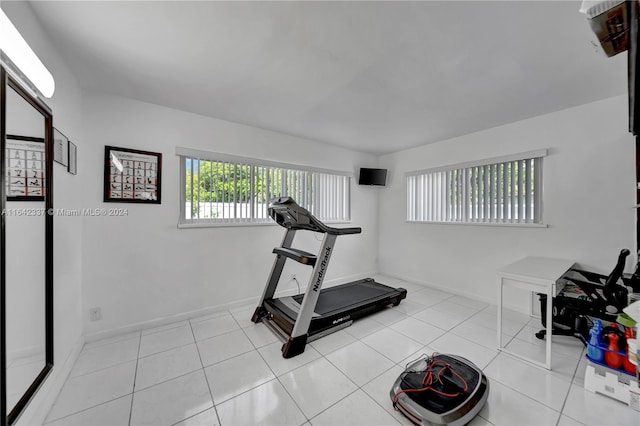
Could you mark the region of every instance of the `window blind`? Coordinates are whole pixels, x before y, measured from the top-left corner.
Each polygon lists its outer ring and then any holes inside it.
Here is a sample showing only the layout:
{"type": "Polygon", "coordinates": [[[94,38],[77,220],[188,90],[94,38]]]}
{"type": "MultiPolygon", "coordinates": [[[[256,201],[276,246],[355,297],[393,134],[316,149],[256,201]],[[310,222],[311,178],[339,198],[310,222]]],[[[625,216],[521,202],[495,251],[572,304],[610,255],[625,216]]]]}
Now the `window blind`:
{"type": "Polygon", "coordinates": [[[534,224],[542,224],[542,162],[547,150],[541,150],[509,156],[418,171],[406,174],[407,202],[407,220],[413,222],[503,223],[534,224]]]}
{"type": "Polygon", "coordinates": [[[175,151],[181,158],[181,208],[179,224],[205,225],[266,223],[270,221],[268,214],[268,203],[273,197],[290,196],[299,204],[323,221],[350,221],[350,191],[351,175],[345,172],[300,166],[179,148],[175,151]]]}

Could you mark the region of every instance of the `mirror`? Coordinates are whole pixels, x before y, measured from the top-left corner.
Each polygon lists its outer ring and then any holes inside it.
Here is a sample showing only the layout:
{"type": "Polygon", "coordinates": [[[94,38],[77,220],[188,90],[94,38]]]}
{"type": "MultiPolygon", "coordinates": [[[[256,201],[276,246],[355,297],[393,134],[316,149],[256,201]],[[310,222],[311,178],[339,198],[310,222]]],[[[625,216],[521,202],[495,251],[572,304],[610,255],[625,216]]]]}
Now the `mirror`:
{"type": "Polygon", "coordinates": [[[0,81],[2,88],[0,114],[2,145],[0,152],[2,167],[2,212],[0,277],[3,284],[0,299],[2,315],[2,391],[3,423],[12,424],[16,421],[50,371],[53,365],[52,316],[52,236],[53,216],[46,213],[52,206],[51,188],[52,168],[51,153],[53,129],[51,110],[44,104],[29,94],[0,68],[0,81]]]}

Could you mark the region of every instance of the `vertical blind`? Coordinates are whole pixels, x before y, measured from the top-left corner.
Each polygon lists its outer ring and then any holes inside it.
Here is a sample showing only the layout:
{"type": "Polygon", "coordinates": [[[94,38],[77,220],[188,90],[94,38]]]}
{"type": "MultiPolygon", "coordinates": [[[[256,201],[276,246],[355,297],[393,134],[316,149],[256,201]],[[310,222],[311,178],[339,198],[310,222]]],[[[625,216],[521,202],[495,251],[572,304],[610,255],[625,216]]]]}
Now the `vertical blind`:
{"type": "Polygon", "coordinates": [[[505,223],[527,223],[542,224],[542,161],[546,153],[546,149],[516,155],[413,172],[406,174],[407,206],[407,220],[413,222],[505,223]]]}
{"type": "Polygon", "coordinates": [[[181,159],[182,193],[180,224],[210,223],[215,224],[235,223],[239,224],[269,222],[268,205],[272,198],[288,195],[322,221],[350,221],[350,175],[343,172],[309,168],[259,160],[183,149],[176,150],[181,159]]]}

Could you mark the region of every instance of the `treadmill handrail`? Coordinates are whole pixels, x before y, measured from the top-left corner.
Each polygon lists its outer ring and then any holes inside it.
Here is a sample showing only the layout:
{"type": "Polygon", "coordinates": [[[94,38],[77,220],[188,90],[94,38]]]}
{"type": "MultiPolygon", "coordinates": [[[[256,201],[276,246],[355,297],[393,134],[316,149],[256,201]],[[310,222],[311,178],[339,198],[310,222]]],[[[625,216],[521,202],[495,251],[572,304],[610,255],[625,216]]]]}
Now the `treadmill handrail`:
{"type": "Polygon", "coordinates": [[[315,217],[307,210],[297,204],[293,198],[289,197],[279,197],[271,200],[269,204],[269,215],[280,225],[288,229],[301,230],[305,230],[336,235],[340,235],[357,234],[362,232],[361,227],[337,228],[328,226],[315,217]]]}

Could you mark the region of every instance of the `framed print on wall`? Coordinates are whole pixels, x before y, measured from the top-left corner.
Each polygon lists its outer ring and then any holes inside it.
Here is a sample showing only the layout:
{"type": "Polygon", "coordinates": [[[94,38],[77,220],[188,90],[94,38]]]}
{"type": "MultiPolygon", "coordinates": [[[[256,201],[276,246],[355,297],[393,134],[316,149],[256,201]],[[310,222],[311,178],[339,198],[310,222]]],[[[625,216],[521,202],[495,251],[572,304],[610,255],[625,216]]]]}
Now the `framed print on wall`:
{"type": "Polygon", "coordinates": [[[103,202],[117,202],[161,204],[161,172],[162,154],[158,153],[110,146],[105,146],[104,181],[103,202]]]}
{"type": "Polygon", "coordinates": [[[45,150],[45,142],[44,138],[29,137],[13,135],[6,135],[6,142],[5,154],[6,164],[6,187],[7,201],[44,201],[45,189],[45,169],[46,165],[45,150]]]}
{"type": "Polygon", "coordinates": [[[66,167],[68,166],[68,145],[69,141],[67,137],[58,130],[59,129],[54,128],[53,154],[53,160],[58,163],[66,167]]]}
{"type": "Polygon", "coordinates": [[[67,169],[70,174],[75,175],[77,174],[77,148],[75,144],[70,141],[68,143],[68,169],[67,169]]]}

